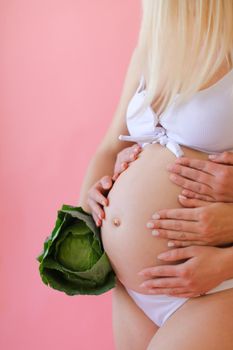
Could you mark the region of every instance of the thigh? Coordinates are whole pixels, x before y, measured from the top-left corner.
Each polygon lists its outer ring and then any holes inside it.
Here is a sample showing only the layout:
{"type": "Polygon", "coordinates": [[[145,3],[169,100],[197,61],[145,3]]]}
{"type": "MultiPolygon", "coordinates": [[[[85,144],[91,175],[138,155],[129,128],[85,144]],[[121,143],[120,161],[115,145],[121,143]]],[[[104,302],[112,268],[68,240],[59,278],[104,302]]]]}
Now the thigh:
{"type": "Polygon", "coordinates": [[[112,310],[113,332],[114,339],[116,350],[127,350],[131,349],[136,350],[145,350],[158,328],[144,313],[136,304],[133,300],[129,295],[123,285],[117,279],[117,286],[113,289],[112,298],[112,310]]]}
{"type": "Polygon", "coordinates": [[[233,346],[233,288],[196,298],[191,298],[174,313],[172,315],[159,330],[152,339],[147,349],[148,350],[178,350],[176,349],[183,350],[204,350],[208,349],[215,350],[232,350],[233,346]]]}

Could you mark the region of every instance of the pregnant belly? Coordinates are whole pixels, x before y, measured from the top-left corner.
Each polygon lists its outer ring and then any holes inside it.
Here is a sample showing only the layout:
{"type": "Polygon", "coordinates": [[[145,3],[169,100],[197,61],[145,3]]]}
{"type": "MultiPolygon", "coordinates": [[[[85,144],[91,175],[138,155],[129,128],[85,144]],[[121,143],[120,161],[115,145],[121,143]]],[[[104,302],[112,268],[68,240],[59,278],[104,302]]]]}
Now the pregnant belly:
{"type": "MultiPolygon", "coordinates": [[[[127,287],[139,292],[146,294],[145,289],[139,286],[145,278],[137,275],[138,272],[144,268],[163,264],[167,263],[157,259],[157,255],[162,252],[168,250],[167,243],[167,239],[152,236],[151,229],[146,228],[146,223],[157,210],[167,208],[176,208],[180,207],[177,197],[181,190],[180,188],[171,182],[166,166],[174,162],[175,156],[167,149],[157,144],[149,144],[144,147],[142,151],[134,162],[130,163],[129,167],[119,176],[108,194],[109,205],[104,208],[105,212],[105,218],[102,222],[101,231],[101,236],[104,248],[108,256],[114,270],[119,280],[127,287]]],[[[183,147],[185,156],[206,159],[206,154],[183,147]]]]}

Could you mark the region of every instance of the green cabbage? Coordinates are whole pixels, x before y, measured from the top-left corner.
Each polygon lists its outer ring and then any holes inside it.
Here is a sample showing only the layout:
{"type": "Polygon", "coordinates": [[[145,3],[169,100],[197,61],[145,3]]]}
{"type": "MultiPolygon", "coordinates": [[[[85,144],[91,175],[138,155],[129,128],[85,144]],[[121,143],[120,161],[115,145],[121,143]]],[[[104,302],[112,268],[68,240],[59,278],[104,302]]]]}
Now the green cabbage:
{"type": "Polygon", "coordinates": [[[40,264],[39,271],[42,281],[54,289],[64,292],[68,295],[86,294],[89,295],[99,295],[115,287],[116,281],[116,277],[106,253],[103,247],[100,234],[100,228],[96,226],[91,214],[87,213],[80,207],[76,207],[64,204],[58,212],[55,226],[50,236],[45,240],[43,252],[37,258],[40,264]]]}

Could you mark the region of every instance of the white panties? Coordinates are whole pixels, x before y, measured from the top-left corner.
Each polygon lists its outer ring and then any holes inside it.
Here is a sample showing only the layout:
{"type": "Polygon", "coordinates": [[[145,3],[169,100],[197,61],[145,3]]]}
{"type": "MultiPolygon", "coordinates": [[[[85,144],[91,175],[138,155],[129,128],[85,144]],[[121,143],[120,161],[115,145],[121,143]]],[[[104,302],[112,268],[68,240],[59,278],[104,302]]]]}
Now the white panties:
{"type": "MultiPolygon", "coordinates": [[[[144,294],[135,291],[126,287],[125,287],[128,293],[132,298],[138,306],[157,326],[161,327],[170,316],[181,306],[190,298],[179,297],[171,296],[163,294],[158,295],[144,294]]],[[[233,279],[229,279],[224,281],[216,287],[212,289],[204,294],[209,294],[213,293],[227,289],[233,288],[233,279]]]]}

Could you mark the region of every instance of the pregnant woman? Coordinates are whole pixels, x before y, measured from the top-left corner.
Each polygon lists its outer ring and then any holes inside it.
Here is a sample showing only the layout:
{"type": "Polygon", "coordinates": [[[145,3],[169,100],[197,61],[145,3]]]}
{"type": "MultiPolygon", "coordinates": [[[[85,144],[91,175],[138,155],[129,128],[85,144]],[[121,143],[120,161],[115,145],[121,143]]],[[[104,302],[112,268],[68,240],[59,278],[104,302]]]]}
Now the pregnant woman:
{"type": "MultiPolygon", "coordinates": [[[[170,180],[167,167],[172,165],[176,157],[194,158],[200,160],[208,160],[208,154],[233,150],[233,2],[229,0],[178,0],[144,0],[142,22],[138,44],[133,53],[126,77],[121,99],[112,123],[91,162],[83,185],[79,203],[86,211],[91,212],[98,225],[98,215],[102,215],[101,235],[104,247],[118,278],[118,284],[114,291],[113,323],[117,349],[169,349],[231,349],[233,341],[233,274],[222,273],[223,269],[218,271],[219,280],[205,295],[194,298],[189,297],[158,294],[141,284],[149,278],[138,273],[147,268],[162,268],[166,263],[157,256],[167,250],[168,237],[155,237],[148,228],[147,222],[159,219],[158,212],[163,209],[182,208],[177,198],[181,191],[179,186],[170,180]],[[139,143],[142,149],[138,157],[115,181],[113,187],[111,178],[118,153],[128,146],[128,142],[139,143]],[[109,180],[111,184],[106,184],[104,180],[109,180]],[[104,205],[104,213],[99,205],[104,205]]],[[[209,250],[209,257],[212,262],[217,255],[220,260],[227,261],[227,247],[223,248],[226,242],[221,242],[214,247],[202,247],[209,250]]],[[[190,256],[181,255],[179,260],[168,262],[174,265],[174,269],[168,271],[183,271],[178,269],[190,256]]],[[[189,246],[195,254],[197,246],[189,246]]]]}

